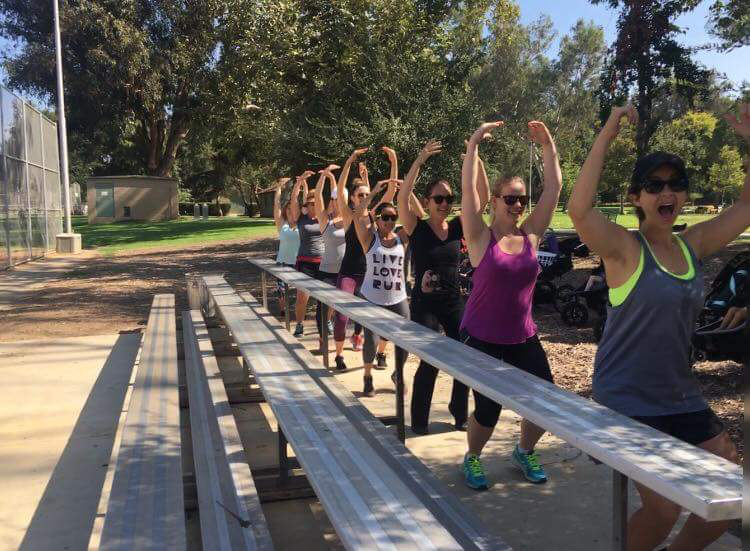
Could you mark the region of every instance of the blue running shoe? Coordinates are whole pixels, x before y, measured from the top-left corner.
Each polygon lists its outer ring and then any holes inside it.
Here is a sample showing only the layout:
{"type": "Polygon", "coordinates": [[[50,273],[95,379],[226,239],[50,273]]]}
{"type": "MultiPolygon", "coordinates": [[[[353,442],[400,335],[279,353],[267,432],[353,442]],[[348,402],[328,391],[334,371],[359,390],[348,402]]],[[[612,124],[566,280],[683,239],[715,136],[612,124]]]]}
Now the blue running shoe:
{"type": "Polygon", "coordinates": [[[464,474],[466,485],[475,490],[487,490],[488,487],[480,457],[473,454],[467,454],[462,465],[462,470],[464,474]]]}
{"type": "Polygon", "coordinates": [[[295,328],[294,335],[295,337],[299,337],[303,336],[304,332],[304,327],[302,323],[297,323],[295,328]]]}
{"type": "Polygon", "coordinates": [[[525,478],[530,482],[536,484],[546,483],[547,479],[546,474],[543,468],[540,464],[538,454],[533,451],[527,454],[522,453],[517,443],[512,454],[512,461],[523,473],[525,478]]]}

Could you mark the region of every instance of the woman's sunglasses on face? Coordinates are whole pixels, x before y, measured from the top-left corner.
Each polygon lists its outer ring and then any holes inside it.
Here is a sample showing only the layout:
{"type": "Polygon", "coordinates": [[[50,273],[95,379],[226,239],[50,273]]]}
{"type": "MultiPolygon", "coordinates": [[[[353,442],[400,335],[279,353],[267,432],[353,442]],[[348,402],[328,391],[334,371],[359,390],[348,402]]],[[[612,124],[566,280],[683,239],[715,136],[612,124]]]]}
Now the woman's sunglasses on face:
{"type": "Polygon", "coordinates": [[[444,201],[449,205],[454,203],[455,197],[452,195],[434,195],[430,197],[430,198],[434,200],[434,201],[437,205],[441,205],[444,201]]]}
{"type": "Polygon", "coordinates": [[[529,195],[494,195],[497,197],[503,199],[506,205],[511,206],[515,205],[517,201],[524,207],[528,204],[529,200],[529,195]]]}
{"type": "Polygon", "coordinates": [[[642,182],[642,189],[651,194],[659,194],[667,185],[674,193],[687,191],[689,186],[689,182],[687,178],[680,178],[669,180],[649,179],[642,182]]]}
{"type": "Polygon", "coordinates": [[[386,214],[383,214],[379,215],[380,220],[384,222],[395,222],[397,219],[397,215],[393,214],[394,215],[386,214]]]}

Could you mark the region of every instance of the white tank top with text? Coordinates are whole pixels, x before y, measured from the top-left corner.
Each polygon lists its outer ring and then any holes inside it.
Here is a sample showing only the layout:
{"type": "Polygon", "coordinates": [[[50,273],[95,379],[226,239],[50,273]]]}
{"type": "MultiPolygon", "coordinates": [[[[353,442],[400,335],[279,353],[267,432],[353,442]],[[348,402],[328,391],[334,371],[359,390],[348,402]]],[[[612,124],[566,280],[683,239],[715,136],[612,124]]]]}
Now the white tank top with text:
{"type": "Polygon", "coordinates": [[[397,235],[395,245],[386,248],[375,231],[373,244],[366,254],[367,269],[360,291],[363,297],[377,305],[388,306],[400,303],[407,299],[404,277],[404,264],[405,248],[397,235]]]}

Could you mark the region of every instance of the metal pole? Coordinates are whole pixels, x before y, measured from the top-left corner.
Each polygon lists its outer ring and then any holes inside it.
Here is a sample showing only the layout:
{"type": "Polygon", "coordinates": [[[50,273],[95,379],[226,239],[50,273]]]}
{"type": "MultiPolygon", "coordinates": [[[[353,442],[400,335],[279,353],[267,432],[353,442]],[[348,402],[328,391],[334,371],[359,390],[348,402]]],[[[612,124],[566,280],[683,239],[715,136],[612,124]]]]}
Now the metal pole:
{"type": "Polygon", "coordinates": [[[319,300],[318,301],[320,306],[321,328],[321,351],[323,358],[323,363],[325,368],[329,368],[329,357],[328,342],[329,338],[327,325],[328,311],[328,305],[319,300]]]}
{"type": "Polygon", "coordinates": [[[280,425],[277,430],[278,434],[278,444],[279,466],[279,481],[282,485],[287,483],[289,478],[289,463],[287,451],[287,439],[280,425]]]}
{"type": "Polygon", "coordinates": [[[268,309],[267,285],[267,278],[265,270],[262,269],[261,272],[262,297],[262,304],[265,309],[268,309]]]}
{"type": "Polygon", "coordinates": [[[290,318],[290,296],[291,288],[287,285],[285,285],[284,294],[284,312],[285,324],[287,332],[290,332],[291,325],[290,318]]]}
{"type": "Polygon", "coordinates": [[[397,431],[399,440],[403,443],[405,442],[405,414],[404,409],[405,405],[404,396],[404,382],[403,371],[405,355],[398,347],[394,345],[395,356],[396,388],[396,403],[397,425],[397,431]]]}
{"type": "Polygon", "coordinates": [[[53,0],[54,20],[54,28],[56,52],[57,89],[58,105],[57,117],[58,119],[58,128],[60,155],[60,168],[63,187],[65,230],[65,234],[72,234],[72,228],[70,198],[67,137],[65,111],[63,78],[62,65],[62,48],[59,21],[59,13],[58,0],[53,0]]]}
{"type": "Polygon", "coordinates": [[[31,218],[31,203],[29,179],[29,169],[30,165],[28,157],[28,141],[26,121],[26,113],[27,109],[26,102],[22,100],[22,123],[24,144],[23,145],[24,149],[25,181],[26,192],[27,220],[28,244],[28,251],[29,259],[34,259],[33,248],[33,232],[31,218]]]}
{"type": "Polygon", "coordinates": [[[628,478],[618,471],[613,469],[613,536],[612,547],[613,551],[625,551],[627,548],[628,494],[628,478]]]}

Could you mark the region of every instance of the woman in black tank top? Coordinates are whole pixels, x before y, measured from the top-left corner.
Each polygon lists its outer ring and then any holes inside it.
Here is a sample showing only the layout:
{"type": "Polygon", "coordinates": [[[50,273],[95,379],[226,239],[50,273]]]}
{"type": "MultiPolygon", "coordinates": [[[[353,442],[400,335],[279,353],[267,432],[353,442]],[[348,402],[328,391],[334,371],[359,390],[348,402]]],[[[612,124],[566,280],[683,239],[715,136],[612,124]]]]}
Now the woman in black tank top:
{"type": "MultiPolygon", "coordinates": [[[[399,192],[398,202],[399,216],[410,239],[410,248],[415,270],[414,276],[415,286],[412,292],[410,307],[410,319],[436,331],[443,330],[448,338],[459,339],[459,329],[464,307],[458,283],[458,272],[463,235],[460,217],[450,218],[455,197],[450,183],[443,179],[434,180],[425,187],[424,200],[429,216],[428,220],[423,220],[420,212],[413,208],[413,189],[421,168],[429,157],[440,152],[441,142],[431,141],[426,144],[412,165],[399,192]]],[[[415,374],[411,403],[412,431],[418,434],[428,434],[429,413],[438,369],[422,360],[415,374]]],[[[460,429],[466,424],[468,413],[468,387],[454,378],[449,410],[454,418],[455,428],[460,429]]],[[[488,198],[488,187],[485,174],[483,185],[479,189],[485,191],[482,198],[485,205],[488,198]]]]}

